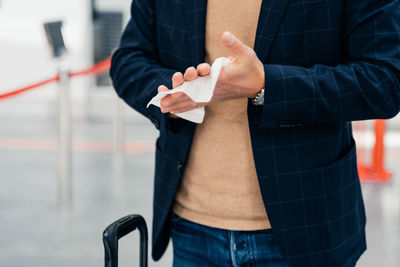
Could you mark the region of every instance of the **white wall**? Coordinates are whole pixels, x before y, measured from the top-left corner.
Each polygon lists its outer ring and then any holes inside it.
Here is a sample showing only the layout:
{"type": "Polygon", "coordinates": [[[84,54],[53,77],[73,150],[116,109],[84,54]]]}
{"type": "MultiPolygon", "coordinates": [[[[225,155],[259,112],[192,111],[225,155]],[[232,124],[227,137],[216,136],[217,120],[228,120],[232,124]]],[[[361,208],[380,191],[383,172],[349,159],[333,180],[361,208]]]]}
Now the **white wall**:
{"type": "Polygon", "coordinates": [[[96,8],[101,11],[103,10],[122,11],[124,15],[124,20],[126,24],[130,16],[130,8],[132,0],[96,0],[96,8]]]}
{"type": "MultiPolygon", "coordinates": [[[[90,0],[1,0],[0,11],[0,93],[19,88],[54,75],[57,67],[48,46],[43,27],[43,22],[58,20],[64,20],[64,36],[69,55],[72,70],[79,70],[92,65],[92,30],[90,0]]],[[[25,109],[28,114],[48,112],[52,112],[54,108],[51,104],[55,101],[56,86],[52,85],[10,100],[2,101],[0,105],[0,113],[10,112],[16,104],[27,103],[25,109]]],[[[73,82],[73,98],[78,101],[84,101],[89,88],[93,86],[93,78],[79,78],[73,82]]]]}

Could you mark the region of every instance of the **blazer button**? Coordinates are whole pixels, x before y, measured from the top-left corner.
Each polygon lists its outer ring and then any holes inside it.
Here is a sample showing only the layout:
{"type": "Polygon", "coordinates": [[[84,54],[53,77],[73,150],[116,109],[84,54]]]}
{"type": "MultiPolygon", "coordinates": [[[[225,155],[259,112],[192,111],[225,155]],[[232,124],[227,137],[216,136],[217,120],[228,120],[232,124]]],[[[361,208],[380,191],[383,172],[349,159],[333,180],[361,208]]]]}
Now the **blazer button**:
{"type": "Polygon", "coordinates": [[[183,167],[183,164],[179,161],[177,164],[177,168],[178,172],[181,172],[183,167]]]}

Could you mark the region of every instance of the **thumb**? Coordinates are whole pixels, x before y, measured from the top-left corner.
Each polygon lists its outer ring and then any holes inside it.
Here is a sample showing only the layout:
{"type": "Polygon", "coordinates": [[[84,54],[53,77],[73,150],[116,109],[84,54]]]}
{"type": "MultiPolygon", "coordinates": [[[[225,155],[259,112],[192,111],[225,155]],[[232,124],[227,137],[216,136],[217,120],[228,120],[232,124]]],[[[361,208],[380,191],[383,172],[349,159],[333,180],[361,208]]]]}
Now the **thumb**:
{"type": "Polygon", "coordinates": [[[239,57],[248,55],[249,49],[251,49],[242,42],[235,36],[231,33],[227,31],[225,31],[222,36],[221,41],[222,39],[222,44],[236,56],[239,57]]]}

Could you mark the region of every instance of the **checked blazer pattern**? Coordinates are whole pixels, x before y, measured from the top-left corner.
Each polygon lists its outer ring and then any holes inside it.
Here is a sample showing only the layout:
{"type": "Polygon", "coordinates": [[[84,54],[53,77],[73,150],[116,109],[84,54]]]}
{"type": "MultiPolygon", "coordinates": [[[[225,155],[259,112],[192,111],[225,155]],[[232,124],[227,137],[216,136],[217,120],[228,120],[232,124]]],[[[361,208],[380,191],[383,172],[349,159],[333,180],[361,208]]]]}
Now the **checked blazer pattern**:
{"type": "MultiPolygon", "coordinates": [[[[356,152],[350,121],[392,117],[400,111],[400,0],[263,0],[256,34],[255,51],[260,60],[265,64],[266,82],[265,102],[263,106],[248,105],[248,117],[255,163],[263,200],[272,226],[284,255],[291,266],[353,266],[366,248],[365,235],[365,213],[356,165],[356,152]]],[[[171,88],[171,78],[174,72],[183,71],[204,61],[206,0],[133,0],[131,19],[122,36],[120,47],[113,55],[111,74],[116,92],[130,106],[151,120],[160,133],[156,146],[153,233],[153,259],[159,259],[165,251],[170,236],[169,219],[171,206],[184,169],[195,128],[195,124],[179,119],[169,119],[154,106],[146,110],[146,105],[157,92],[157,87],[162,84],[171,88]]]]}

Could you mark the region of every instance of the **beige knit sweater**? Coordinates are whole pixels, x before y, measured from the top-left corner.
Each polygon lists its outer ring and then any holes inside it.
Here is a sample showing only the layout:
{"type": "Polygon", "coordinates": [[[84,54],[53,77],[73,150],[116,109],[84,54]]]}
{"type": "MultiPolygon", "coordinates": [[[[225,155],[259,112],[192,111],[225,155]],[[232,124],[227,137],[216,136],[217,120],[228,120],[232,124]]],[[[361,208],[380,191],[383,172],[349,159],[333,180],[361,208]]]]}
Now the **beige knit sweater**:
{"type": "MultiPolygon", "coordinates": [[[[271,228],[262,200],[254,164],[247,115],[247,98],[210,104],[206,109],[204,122],[197,126],[187,164],[180,187],[175,198],[174,211],[182,217],[194,222],[212,227],[233,230],[257,230],[271,228]]],[[[254,47],[255,34],[262,0],[208,0],[206,26],[206,62],[211,63],[218,57],[232,55],[221,45],[221,36],[224,31],[228,30],[250,47],[254,47]]]]}

